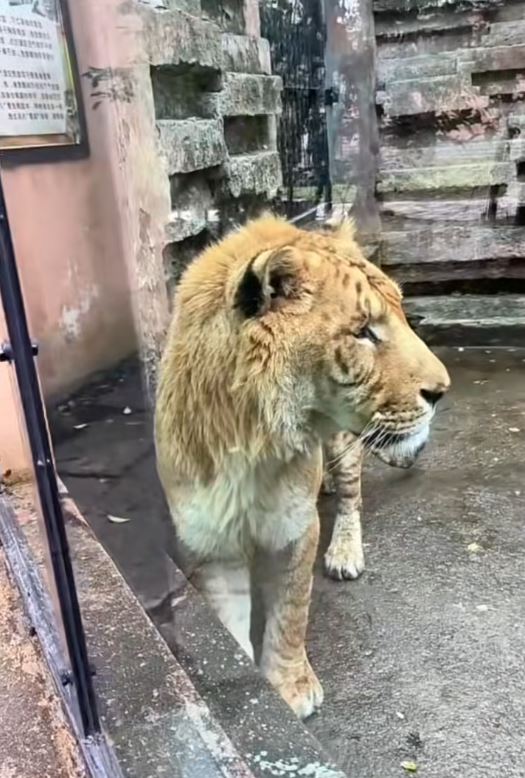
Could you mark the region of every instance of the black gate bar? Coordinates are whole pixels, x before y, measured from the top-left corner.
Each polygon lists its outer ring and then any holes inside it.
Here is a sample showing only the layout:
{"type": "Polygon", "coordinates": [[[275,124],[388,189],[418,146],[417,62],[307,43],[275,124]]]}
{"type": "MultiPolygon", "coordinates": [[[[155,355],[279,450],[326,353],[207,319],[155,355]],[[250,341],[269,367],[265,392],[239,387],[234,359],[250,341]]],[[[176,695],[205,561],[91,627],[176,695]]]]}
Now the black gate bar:
{"type": "MultiPolygon", "coordinates": [[[[9,340],[0,350],[0,359],[14,363],[41,506],[61,615],[72,672],[72,681],[76,690],[82,726],[86,737],[101,732],[87,650],[64,521],[39,383],[34,360],[35,347],[31,343],[13,245],[0,172],[0,295],[4,310],[9,340]]],[[[26,229],[32,229],[29,219],[26,229]]]]}

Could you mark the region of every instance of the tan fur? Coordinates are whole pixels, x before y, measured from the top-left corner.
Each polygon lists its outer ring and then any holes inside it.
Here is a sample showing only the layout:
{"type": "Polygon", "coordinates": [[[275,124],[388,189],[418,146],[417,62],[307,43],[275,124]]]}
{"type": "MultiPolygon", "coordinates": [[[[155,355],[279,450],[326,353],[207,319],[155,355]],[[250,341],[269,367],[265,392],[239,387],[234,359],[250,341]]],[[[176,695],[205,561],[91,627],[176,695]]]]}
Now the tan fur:
{"type": "Polygon", "coordinates": [[[407,446],[427,436],[431,411],[420,395],[421,389],[446,390],[449,379],[443,366],[409,328],[402,312],[400,290],[378,269],[364,259],[347,225],[334,232],[305,232],[281,220],[267,216],[247,225],[198,257],[184,274],[175,297],[174,314],[161,367],[156,414],[156,441],[159,472],[182,546],[191,555],[196,579],[217,613],[248,653],[253,655],[249,639],[250,600],[249,577],[257,559],[264,556],[266,579],[258,582],[263,590],[267,618],[260,663],[262,670],[300,717],[309,715],[322,702],[322,690],[306,658],[305,637],[318,533],[316,502],[322,476],[322,443],[344,429],[359,434],[372,422],[384,433],[396,431],[407,436],[407,446]],[[368,321],[378,328],[384,343],[380,348],[362,338],[362,328],[368,321]]]}
{"type": "Polygon", "coordinates": [[[324,556],[325,572],[335,580],[355,579],[363,572],[365,564],[362,540],[361,517],[362,502],[361,487],[362,466],[365,451],[364,447],[355,436],[347,433],[339,433],[325,444],[325,471],[323,485],[325,493],[335,494],[335,519],[330,544],[324,556]]]}

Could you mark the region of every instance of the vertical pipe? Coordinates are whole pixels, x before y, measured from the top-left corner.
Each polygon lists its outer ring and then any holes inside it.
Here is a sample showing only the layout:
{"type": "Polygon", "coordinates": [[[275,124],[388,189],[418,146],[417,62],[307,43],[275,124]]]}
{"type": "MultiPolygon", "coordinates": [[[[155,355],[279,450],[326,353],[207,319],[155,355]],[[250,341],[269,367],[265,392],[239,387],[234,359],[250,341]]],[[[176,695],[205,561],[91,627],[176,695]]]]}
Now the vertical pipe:
{"type": "Polygon", "coordinates": [[[101,732],[85,639],[62,511],[58,491],[51,448],[25,311],[8,218],[0,170],[0,295],[4,310],[9,341],[8,359],[13,361],[17,378],[45,529],[49,547],[52,569],[72,672],[72,679],[76,690],[82,726],[86,736],[101,732]]]}
{"type": "Polygon", "coordinates": [[[352,210],[352,214],[362,235],[372,239],[379,236],[380,228],[379,208],[375,195],[379,150],[379,140],[375,101],[376,82],[375,63],[376,52],[374,18],[372,0],[347,0],[343,5],[336,0],[324,0],[327,31],[326,60],[326,88],[337,87],[339,94],[339,102],[331,106],[329,113],[329,145],[331,182],[339,187],[350,189],[350,184],[357,188],[352,210]]]}

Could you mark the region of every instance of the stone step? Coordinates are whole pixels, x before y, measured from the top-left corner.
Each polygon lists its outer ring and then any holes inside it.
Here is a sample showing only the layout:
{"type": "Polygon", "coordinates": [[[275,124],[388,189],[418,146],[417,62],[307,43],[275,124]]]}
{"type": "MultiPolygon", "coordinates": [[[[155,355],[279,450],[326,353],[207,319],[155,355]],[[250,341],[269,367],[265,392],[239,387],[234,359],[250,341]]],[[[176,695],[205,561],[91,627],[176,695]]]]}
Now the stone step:
{"type": "Polygon", "coordinates": [[[476,79],[476,87],[481,95],[490,97],[503,96],[514,96],[515,100],[521,99],[520,97],[524,90],[523,79],[513,73],[513,71],[490,71],[489,74],[480,74],[476,79]]]}
{"type": "Polygon", "coordinates": [[[522,346],[525,341],[525,295],[504,294],[492,296],[488,295],[436,296],[406,298],[405,303],[407,317],[414,328],[429,345],[474,346],[522,346]]]}
{"type": "Polygon", "coordinates": [[[238,35],[225,32],[222,36],[223,70],[227,72],[248,73],[252,74],[271,75],[271,66],[270,49],[268,41],[262,38],[254,38],[243,35],[238,35]]]}
{"type": "Polygon", "coordinates": [[[476,187],[491,186],[508,183],[514,180],[516,176],[516,166],[514,162],[501,162],[489,160],[465,164],[452,164],[447,166],[433,167],[418,167],[392,170],[382,170],[378,188],[379,193],[422,191],[429,191],[433,192],[445,189],[454,190],[472,188],[474,181],[476,187]]]}
{"type": "Polygon", "coordinates": [[[228,187],[232,197],[239,197],[246,194],[264,195],[269,198],[275,197],[278,189],[282,182],[279,154],[273,150],[254,153],[233,155],[229,157],[228,168],[228,187]]]}
{"type": "Polygon", "coordinates": [[[496,22],[491,24],[488,34],[483,36],[482,40],[483,46],[517,46],[522,45],[525,38],[525,20],[512,20],[514,21],[496,22]]]}
{"type": "Polygon", "coordinates": [[[525,182],[515,182],[510,184],[504,195],[499,195],[493,204],[487,192],[480,196],[467,199],[443,199],[439,198],[418,200],[410,199],[385,201],[382,205],[381,214],[387,229],[392,230],[395,224],[401,225],[400,229],[420,228],[424,226],[431,226],[437,223],[448,223],[453,228],[462,223],[469,223],[474,227],[487,223],[487,219],[491,211],[492,205],[497,207],[491,218],[495,219],[495,225],[507,225],[515,223],[518,211],[525,203],[525,182]]]}
{"type": "Polygon", "coordinates": [[[463,8],[470,10],[478,10],[486,8],[492,9],[496,6],[499,6],[505,0],[463,0],[460,2],[457,0],[404,0],[402,4],[399,0],[373,0],[372,7],[375,14],[388,13],[398,13],[401,7],[404,13],[415,12],[421,13],[440,12],[447,10],[457,11],[458,5],[463,8]]]}
{"type": "Polygon", "coordinates": [[[474,162],[464,165],[444,165],[440,167],[434,167],[408,168],[396,170],[383,170],[378,185],[378,191],[382,193],[397,192],[418,192],[425,191],[434,192],[446,189],[470,189],[474,181],[477,187],[511,183],[516,177],[516,166],[514,162],[495,162],[491,159],[484,162],[474,162]]]}
{"type": "Polygon", "coordinates": [[[432,225],[422,229],[393,230],[384,232],[381,251],[384,270],[402,283],[424,283],[461,282],[482,278],[525,279],[525,228],[512,226],[490,226],[462,224],[454,225],[449,223],[432,225]]]}
{"type": "Polygon", "coordinates": [[[392,41],[405,42],[412,36],[418,40],[424,35],[441,34],[447,32],[456,34],[460,31],[470,31],[480,20],[480,15],[466,11],[461,13],[448,11],[448,13],[432,14],[423,14],[415,16],[407,15],[397,19],[393,24],[391,17],[383,18],[379,14],[375,24],[376,40],[380,43],[392,41]]]}
{"type": "Polygon", "coordinates": [[[194,205],[189,207],[173,210],[171,214],[165,230],[166,239],[170,243],[179,242],[202,232],[208,226],[208,211],[204,206],[194,205]]]}
{"type": "Polygon", "coordinates": [[[225,161],[227,154],[224,138],[223,125],[222,119],[191,119],[187,120],[158,120],[157,125],[161,152],[166,160],[168,176],[178,173],[186,173],[219,165],[225,161]]]}
{"type": "Polygon", "coordinates": [[[522,41],[521,45],[505,46],[499,46],[459,49],[457,52],[458,62],[460,67],[464,72],[479,73],[484,73],[490,71],[520,70],[525,68],[525,46],[522,41]]]}
{"type": "Polygon", "coordinates": [[[254,116],[276,114],[281,113],[281,103],[282,81],[279,76],[273,76],[230,72],[223,75],[223,89],[215,96],[218,103],[218,113],[224,117],[245,116],[254,116]]]}
{"type": "MultiPolygon", "coordinates": [[[[387,229],[394,229],[394,224],[401,224],[403,229],[422,228],[440,223],[450,223],[452,227],[456,226],[460,223],[469,223],[474,226],[478,226],[487,216],[490,204],[490,200],[488,195],[468,198],[442,198],[396,199],[383,201],[381,208],[381,215],[387,229]]],[[[498,208],[497,215],[500,216],[500,206],[501,198],[498,198],[498,208]]]]}
{"type": "Polygon", "coordinates": [[[170,180],[171,196],[173,207],[166,229],[166,239],[171,243],[184,240],[189,237],[197,235],[207,228],[210,220],[210,214],[214,209],[213,194],[212,189],[216,182],[217,176],[212,174],[217,171],[213,168],[212,171],[206,170],[172,176],[170,180]]]}
{"type": "Polygon", "coordinates": [[[195,66],[202,69],[207,68],[217,71],[221,69],[223,61],[222,38],[220,30],[215,24],[178,10],[171,10],[160,13],[154,11],[143,14],[144,24],[143,35],[148,47],[147,52],[149,64],[156,66],[195,66]]]}
{"type": "Polygon", "coordinates": [[[520,136],[512,140],[502,135],[487,141],[484,136],[472,137],[462,142],[453,138],[439,137],[439,143],[434,142],[429,145],[416,145],[413,140],[407,145],[397,145],[393,143],[382,143],[380,157],[380,175],[401,173],[413,171],[422,168],[446,168],[451,166],[475,164],[484,164],[488,166],[498,163],[519,160],[525,142],[520,136]]]}
{"type": "Polygon", "coordinates": [[[392,81],[401,81],[444,76],[452,76],[457,74],[457,58],[453,52],[443,52],[439,54],[421,54],[402,58],[381,56],[381,47],[378,51],[377,73],[378,81],[385,83],[392,81]]]}
{"type": "MultiPolygon", "coordinates": [[[[472,87],[468,75],[460,73],[453,75],[437,76],[425,79],[416,78],[412,80],[390,81],[385,84],[385,90],[377,94],[376,103],[384,105],[386,114],[390,117],[400,117],[416,115],[423,113],[441,113],[449,111],[458,111],[470,109],[472,102],[472,94],[476,95],[480,91],[472,87]]],[[[476,104],[478,108],[487,108],[489,100],[487,96],[476,96],[476,104]]]]}

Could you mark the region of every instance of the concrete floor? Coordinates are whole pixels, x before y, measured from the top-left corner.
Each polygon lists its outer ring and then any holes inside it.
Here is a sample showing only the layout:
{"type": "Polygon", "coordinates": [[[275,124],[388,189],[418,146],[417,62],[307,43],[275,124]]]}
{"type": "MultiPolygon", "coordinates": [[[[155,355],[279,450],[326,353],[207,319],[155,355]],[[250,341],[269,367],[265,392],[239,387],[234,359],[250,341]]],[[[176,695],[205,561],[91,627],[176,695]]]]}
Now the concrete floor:
{"type": "MultiPolygon", "coordinates": [[[[523,582],[525,542],[525,350],[441,350],[453,378],[453,390],[436,418],[433,440],[416,468],[408,472],[392,470],[371,459],[367,466],[364,495],[367,569],[360,581],[337,583],[323,577],[319,561],[328,541],[333,507],[328,499],[322,506],[324,530],[316,576],[308,650],[325,687],[325,706],[307,725],[338,764],[355,778],[386,778],[403,774],[402,761],[416,761],[419,774],[433,778],[525,777],[525,666],[525,586],[523,582]]],[[[156,605],[168,591],[168,577],[163,563],[165,508],[156,482],[149,422],[142,402],[138,370],[127,367],[89,387],[51,416],[58,465],[71,493],[146,606],[156,605]],[[112,524],[107,514],[130,519],[128,523],[112,524]]]]}
{"type": "Polygon", "coordinates": [[[436,419],[433,440],[416,469],[403,474],[369,460],[364,492],[367,569],[360,581],[338,584],[317,575],[310,635],[310,651],[324,684],[326,702],[321,714],[309,726],[350,774],[364,778],[385,778],[399,774],[402,760],[415,760],[422,775],[437,778],[459,775],[463,778],[516,777],[525,775],[525,414],[525,352],[455,352],[441,353],[452,374],[453,391],[436,419]]]}

